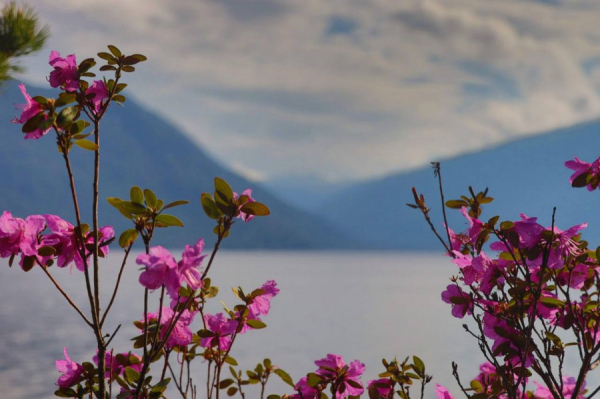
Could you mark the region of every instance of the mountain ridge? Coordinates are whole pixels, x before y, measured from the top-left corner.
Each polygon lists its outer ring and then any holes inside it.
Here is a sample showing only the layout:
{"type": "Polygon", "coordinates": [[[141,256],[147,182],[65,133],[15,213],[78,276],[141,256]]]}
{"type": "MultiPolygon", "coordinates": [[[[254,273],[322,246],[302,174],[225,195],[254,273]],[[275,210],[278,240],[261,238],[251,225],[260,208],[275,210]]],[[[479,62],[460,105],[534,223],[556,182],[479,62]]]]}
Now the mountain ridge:
{"type": "MultiPolygon", "coordinates": [[[[213,178],[218,176],[228,181],[234,189],[240,192],[249,187],[253,187],[253,197],[271,207],[272,215],[246,223],[237,223],[225,244],[225,248],[248,249],[341,249],[361,246],[338,229],[321,218],[299,210],[281,201],[261,186],[253,183],[221,166],[173,125],[129,99],[123,108],[113,103],[101,125],[101,164],[100,203],[101,225],[114,225],[118,234],[131,226],[118,212],[107,204],[106,197],[128,198],[130,187],[135,185],[151,189],[166,203],[182,199],[188,200],[191,204],[173,209],[171,213],[183,220],[186,228],[171,227],[157,232],[154,243],[172,247],[193,243],[202,235],[209,245],[217,238],[212,232],[213,222],[204,215],[199,201],[200,193],[214,191],[213,178]]],[[[0,210],[10,210],[14,216],[23,217],[35,213],[56,214],[73,223],[74,217],[67,176],[62,157],[57,153],[52,131],[39,140],[24,140],[19,125],[13,125],[9,122],[18,112],[12,104],[24,102],[15,81],[4,84],[0,98],[0,128],[4,132],[3,143],[0,147],[0,169],[5,171],[3,185],[0,194],[0,210]]],[[[93,158],[89,152],[74,147],[71,157],[81,204],[91,204],[91,180],[82,180],[80,176],[91,176],[93,158]]],[[[59,91],[28,86],[28,92],[32,95],[56,96],[59,91]]],[[[91,220],[91,212],[84,207],[82,216],[85,222],[91,220]]]]}

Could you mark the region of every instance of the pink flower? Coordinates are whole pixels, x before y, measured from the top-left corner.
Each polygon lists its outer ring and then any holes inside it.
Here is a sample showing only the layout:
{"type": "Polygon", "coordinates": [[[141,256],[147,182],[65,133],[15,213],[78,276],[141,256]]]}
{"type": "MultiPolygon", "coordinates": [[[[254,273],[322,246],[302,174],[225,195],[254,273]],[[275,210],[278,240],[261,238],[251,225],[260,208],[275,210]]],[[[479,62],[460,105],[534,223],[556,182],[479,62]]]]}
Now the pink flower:
{"type": "Polygon", "coordinates": [[[359,378],[365,371],[365,365],[357,360],[351,362],[348,368],[341,355],[328,354],[327,357],[314,362],[319,368],[315,373],[326,379],[331,379],[333,384],[338,387],[334,395],[334,399],[342,399],[348,396],[360,396],[364,390],[359,378]]]}
{"type": "Polygon", "coordinates": [[[77,91],[79,84],[79,77],[75,54],[69,55],[66,59],[60,57],[60,53],[56,51],[52,51],[49,59],[49,63],[54,69],[50,74],[49,81],[51,86],[55,88],[64,85],[65,91],[70,92],[77,91]]]}
{"type": "Polygon", "coordinates": [[[381,399],[385,399],[392,398],[394,393],[393,388],[394,383],[391,379],[387,378],[382,378],[384,379],[372,380],[368,382],[368,390],[376,389],[378,394],[381,399]]]}
{"type": "Polygon", "coordinates": [[[10,212],[6,211],[0,217],[0,257],[4,258],[9,257],[19,252],[19,247],[24,231],[24,221],[21,219],[14,218],[10,212]]]}
{"type": "Polygon", "coordinates": [[[177,268],[177,264],[174,258],[168,250],[161,246],[155,246],[150,249],[149,254],[140,254],[136,260],[137,264],[146,266],[145,271],[141,273],[139,280],[140,284],[149,289],[154,290],[164,285],[169,292],[177,292],[181,286],[177,268]]]}
{"type": "Polygon", "coordinates": [[[0,257],[4,258],[14,256],[21,253],[21,268],[26,257],[36,257],[43,265],[51,257],[40,257],[37,252],[40,245],[40,234],[46,227],[45,218],[40,215],[33,215],[29,216],[24,220],[20,218],[14,218],[11,213],[6,211],[0,217],[0,257]]]}
{"type": "MultiPolygon", "coordinates": [[[[27,92],[24,84],[20,84],[19,86],[22,93],[25,99],[26,103],[24,104],[15,104],[16,107],[22,111],[22,112],[19,118],[15,118],[11,121],[14,123],[24,124],[30,119],[34,117],[43,111],[40,105],[35,101],[32,98],[27,92]]],[[[26,134],[24,139],[39,139],[49,131],[50,127],[44,130],[40,129],[35,130],[26,134]]],[[[43,121],[47,119],[47,115],[44,115],[43,121]]]]}
{"type": "Polygon", "coordinates": [[[201,278],[201,274],[198,268],[206,255],[201,255],[205,244],[203,237],[196,242],[197,243],[193,246],[186,245],[181,259],[178,263],[178,269],[182,280],[186,282],[194,291],[201,287],[202,283],[201,278]]]}
{"type": "Polygon", "coordinates": [[[261,288],[265,292],[253,298],[251,303],[248,305],[249,317],[252,318],[256,318],[261,315],[268,315],[270,308],[270,303],[271,299],[277,295],[281,291],[276,287],[277,283],[273,280],[268,280],[270,281],[265,282],[261,288]]]}
{"type": "MultiPolygon", "coordinates": [[[[179,318],[169,337],[165,346],[166,348],[171,349],[176,346],[186,346],[192,342],[192,332],[188,326],[193,322],[194,314],[186,309],[179,318]]],[[[148,313],[148,324],[152,321],[158,321],[161,327],[160,338],[164,339],[171,322],[176,315],[172,309],[168,307],[163,307],[159,322],[159,313],[148,313]]],[[[145,320],[141,320],[142,324],[145,320]]]]}
{"type": "MultiPolygon", "coordinates": [[[[113,380],[118,376],[123,374],[126,367],[130,367],[140,373],[142,366],[142,359],[140,356],[130,353],[123,353],[113,356],[111,352],[106,352],[105,357],[105,378],[113,380]],[[132,357],[134,358],[135,363],[132,362],[132,357]]],[[[93,357],[94,364],[98,365],[98,357],[97,354],[93,357]]]]}
{"type": "Polygon", "coordinates": [[[235,332],[237,324],[236,322],[227,319],[223,313],[218,313],[215,315],[205,314],[204,318],[207,329],[214,334],[212,337],[201,338],[201,342],[200,345],[207,348],[215,346],[221,351],[225,351],[229,349],[232,342],[231,335],[235,332]]]}
{"type": "Polygon", "coordinates": [[[95,112],[99,112],[102,106],[102,101],[108,98],[109,93],[106,84],[101,80],[97,80],[92,83],[92,85],[85,91],[86,97],[91,94],[95,95],[89,100],[92,104],[95,112]]]}
{"type": "MultiPolygon", "coordinates": [[[[80,253],[77,234],[73,225],[57,216],[46,214],[44,217],[49,229],[52,233],[44,237],[45,244],[52,246],[56,249],[57,263],[57,267],[65,267],[74,261],[76,268],[80,271],[84,271],[85,263],[80,253]]],[[[102,258],[109,254],[109,245],[101,245],[114,237],[114,229],[110,226],[99,227],[99,254],[102,258]]],[[[94,238],[90,231],[84,235],[84,240],[85,244],[93,244],[94,238]]],[[[86,250],[86,256],[89,256],[91,252],[86,250]]]]}
{"type": "MultiPolygon", "coordinates": [[[[239,214],[237,217],[242,219],[244,222],[248,222],[252,220],[254,217],[254,215],[250,215],[240,211],[238,208],[239,214]]],[[[248,200],[243,203],[255,202],[255,201],[251,196],[252,192],[253,191],[249,188],[242,192],[242,196],[246,196],[248,200]]],[[[233,194],[234,200],[238,200],[238,195],[235,191],[233,194]]],[[[244,205],[242,203],[242,205],[238,207],[240,208],[244,205]]]]}
{"type": "Polygon", "coordinates": [[[204,247],[204,239],[199,239],[194,246],[186,245],[182,255],[182,259],[177,263],[169,251],[161,246],[152,247],[149,254],[142,254],[137,257],[136,263],[147,266],[145,270],[140,276],[139,282],[147,288],[154,290],[164,285],[174,304],[182,300],[179,297],[179,290],[185,281],[193,290],[197,290],[202,284],[200,270],[198,269],[202,261],[207,256],[201,254],[204,247]]]}
{"type": "Polygon", "coordinates": [[[68,388],[72,386],[81,380],[81,375],[83,374],[84,370],[83,366],[79,364],[72,361],[68,355],[66,346],[64,349],[64,355],[66,360],[56,360],[55,365],[59,372],[63,373],[57,381],[57,385],[61,388],[68,388]]]}
{"type": "Polygon", "coordinates": [[[452,316],[459,318],[463,318],[467,314],[472,314],[472,301],[471,297],[467,293],[463,292],[461,288],[454,284],[452,284],[447,286],[447,290],[442,293],[442,300],[447,303],[452,305],[452,316]]]}
{"type": "Polygon", "coordinates": [[[307,377],[302,377],[295,386],[296,391],[300,394],[294,395],[291,397],[294,399],[316,399],[318,393],[317,389],[313,388],[309,386],[307,381],[307,377]]]}
{"type": "Polygon", "coordinates": [[[600,175],[600,157],[592,163],[588,163],[580,160],[576,155],[573,161],[568,161],[564,163],[566,167],[575,171],[570,178],[571,185],[581,174],[588,173],[593,175],[593,179],[587,186],[588,191],[592,191],[597,188],[599,183],[598,179],[600,175]]]}
{"type": "MultiPolygon", "coordinates": [[[[564,376],[563,379],[563,386],[562,393],[565,398],[571,398],[573,395],[576,383],[576,379],[574,377],[564,376]]],[[[546,387],[537,382],[533,382],[537,387],[537,388],[534,394],[534,399],[552,399],[553,396],[550,390],[546,387]]],[[[584,397],[583,392],[585,388],[586,383],[584,381],[583,383],[578,396],[577,395],[577,399],[583,399],[584,397]]]]}
{"type": "Polygon", "coordinates": [[[453,395],[451,395],[448,389],[439,384],[436,384],[436,393],[437,399],[455,399],[453,395]]]}
{"type": "Polygon", "coordinates": [[[475,243],[482,229],[483,223],[479,220],[470,216],[466,207],[462,207],[461,212],[467,220],[469,224],[469,228],[467,233],[469,237],[471,243],[475,243]]]}

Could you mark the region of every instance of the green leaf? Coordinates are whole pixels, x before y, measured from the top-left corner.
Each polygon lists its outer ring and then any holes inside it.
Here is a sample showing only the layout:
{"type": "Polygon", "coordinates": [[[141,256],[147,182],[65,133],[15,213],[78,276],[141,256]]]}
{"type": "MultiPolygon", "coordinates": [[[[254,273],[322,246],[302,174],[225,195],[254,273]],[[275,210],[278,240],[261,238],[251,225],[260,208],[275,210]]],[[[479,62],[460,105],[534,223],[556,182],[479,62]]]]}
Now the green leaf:
{"type": "Polygon", "coordinates": [[[540,300],[541,303],[550,308],[561,308],[565,306],[565,302],[561,300],[556,298],[548,297],[542,297],[540,300]]]}
{"type": "Polygon", "coordinates": [[[587,186],[593,176],[594,175],[588,172],[584,172],[575,178],[572,183],[572,187],[579,188],[587,186]]]}
{"type": "Polygon", "coordinates": [[[55,254],[56,253],[56,249],[54,247],[50,246],[43,246],[37,249],[39,250],[37,251],[38,255],[43,256],[51,256],[55,254]]]}
{"type": "Polygon", "coordinates": [[[274,372],[277,375],[282,379],[282,381],[286,383],[292,387],[296,387],[295,386],[291,377],[288,373],[281,369],[275,369],[274,372]]]}
{"type": "Polygon", "coordinates": [[[234,383],[234,380],[232,379],[225,379],[221,381],[220,381],[219,385],[219,389],[224,389],[228,387],[234,383]]]}
{"type": "Polygon", "coordinates": [[[273,394],[272,394],[268,396],[267,395],[267,399],[281,399],[281,396],[273,394]]]}
{"type": "Polygon", "coordinates": [[[55,107],[59,108],[67,105],[73,103],[76,99],[76,94],[74,93],[68,93],[62,92],[58,97],[55,102],[55,107]]]}
{"type": "Polygon", "coordinates": [[[99,68],[100,71],[114,71],[118,69],[114,66],[110,65],[104,65],[99,68]]]}
{"type": "Polygon", "coordinates": [[[269,208],[265,205],[261,203],[257,202],[249,202],[245,204],[244,204],[240,210],[245,213],[256,216],[266,216],[270,214],[270,212],[269,208]]]}
{"type": "Polygon", "coordinates": [[[225,359],[225,362],[231,365],[236,366],[238,365],[237,361],[232,357],[231,356],[227,356],[225,359]]]}
{"type": "Polygon", "coordinates": [[[470,383],[471,388],[476,392],[478,392],[478,393],[483,391],[483,388],[481,384],[478,380],[472,380],[470,383]]]}
{"type": "Polygon", "coordinates": [[[39,112],[39,113],[29,119],[23,124],[22,128],[22,132],[25,133],[30,133],[38,129],[39,124],[43,122],[45,118],[45,114],[43,112],[39,112]]]}
{"type": "Polygon", "coordinates": [[[419,376],[423,376],[425,369],[425,365],[423,361],[418,357],[417,356],[413,356],[413,368],[417,373],[419,376]]]}
{"type": "Polygon", "coordinates": [[[206,329],[202,329],[198,331],[197,330],[197,335],[202,338],[209,338],[214,337],[214,333],[211,331],[206,329]]]}
{"type": "Polygon", "coordinates": [[[144,194],[141,188],[137,186],[133,186],[130,190],[130,198],[132,202],[140,204],[143,204],[144,200],[144,194]]]}
{"type": "Polygon", "coordinates": [[[124,103],[126,101],[126,97],[125,97],[122,95],[115,95],[112,97],[112,101],[113,100],[120,103],[124,103]]]}
{"type": "Polygon", "coordinates": [[[215,190],[218,195],[214,198],[217,202],[222,201],[227,204],[231,203],[233,200],[233,191],[227,182],[219,177],[215,177],[214,181],[215,185],[215,190]]]}
{"type": "Polygon", "coordinates": [[[119,241],[119,244],[121,248],[126,248],[130,246],[137,239],[138,235],[138,231],[134,228],[126,230],[120,235],[119,241]]]}
{"type": "Polygon", "coordinates": [[[314,373],[309,373],[307,376],[307,384],[311,387],[313,388],[323,381],[323,379],[318,375],[314,373]]]}
{"type": "Polygon", "coordinates": [[[155,208],[157,204],[158,199],[157,198],[153,191],[149,189],[145,189],[144,191],[144,195],[146,203],[147,206],[151,208],[155,208]]]}
{"type": "Polygon", "coordinates": [[[122,71],[127,72],[133,72],[135,71],[135,67],[131,66],[123,66],[122,69],[122,71]]]}
{"type": "Polygon", "coordinates": [[[108,47],[110,51],[114,56],[118,58],[121,57],[122,53],[121,52],[116,46],[112,45],[108,45],[107,47],[108,47]]]}
{"type": "Polygon", "coordinates": [[[97,53],[98,57],[107,61],[116,61],[115,57],[111,54],[104,52],[99,52],[101,53],[97,53]]]}
{"type": "Polygon", "coordinates": [[[205,213],[209,218],[217,220],[222,214],[216,204],[211,195],[207,193],[203,193],[201,196],[201,201],[202,207],[205,213]]]}
{"type": "Polygon", "coordinates": [[[54,394],[55,396],[59,397],[68,398],[72,398],[77,397],[77,393],[71,388],[62,388],[60,389],[55,391],[54,394]]]}
{"type": "Polygon", "coordinates": [[[46,97],[40,96],[36,96],[31,99],[41,105],[46,105],[48,104],[48,100],[46,97]]]}
{"type": "Polygon", "coordinates": [[[80,139],[82,140],[78,140],[74,141],[74,144],[86,150],[94,151],[98,150],[98,146],[93,142],[89,140],[85,139],[80,139]]]}
{"type": "Polygon", "coordinates": [[[72,106],[70,107],[66,107],[61,110],[57,117],[57,126],[64,127],[68,124],[72,123],[78,117],[79,113],[79,108],[76,106],[72,106]]]}
{"type": "Polygon", "coordinates": [[[130,384],[132,384],[140,379],[140,375],[137,371],[130,367],[126,367],[124,374],[125,380],[130,384]]]}
{"type": "Polygon", "coordinates": [[[157,216],[156,216],[154,220],[155,220],[157,228],[158,227],[170,227],[174,226],[179,227],[183,227],[184,225],[182,221],[176,217],[172,215],[165,214],[161,214],[157,216]]]}
{"type": "Polygon", "coordinates": [[[86,135],[81,134],[84,130],[84,129],[90,125],[89,123],[83,120],[77,120],[71,125],[70,132],[73,136],[74,139],[82,139],[89,136],[92,133],[84,134],[86,135]]]}
{"type": "Polygon", "coordinates": [[[115,93],[119,93],[120,92],[127,87],[127,84],[125,83],[120,83],[116,85],[115,93]]]}
{"type": "Polygon", "coordinates": [[[227,391],[227,395],[230,396],[232,396],[236,394],[238,390],[238,388],[234,387],[230,387],[227,391]]]}
{"type": "Polygon", "coordinates": [[[458,200],[450,200],[446,202],[446,206],[449,208],[454,209],[461,209],[462,207],[466,207],[469,205],[466,201],[458,200]]]}
{"type": "Polygon", "coordinates": [[[189,203],[189,201],[183,200],[178,200],[180,201],[175,201],[168,204],[161,208],[162,212],[163,211],[170,208],[187,204],[189,203]]]}

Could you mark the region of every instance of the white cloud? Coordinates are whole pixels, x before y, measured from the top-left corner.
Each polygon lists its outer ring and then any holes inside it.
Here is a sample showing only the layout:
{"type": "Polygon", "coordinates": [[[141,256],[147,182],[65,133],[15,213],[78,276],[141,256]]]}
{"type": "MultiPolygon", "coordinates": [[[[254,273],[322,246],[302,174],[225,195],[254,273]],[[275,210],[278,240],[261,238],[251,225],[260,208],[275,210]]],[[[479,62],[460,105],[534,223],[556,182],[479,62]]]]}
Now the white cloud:
{"type": "MultiPolygon", "coordinates": [[[[437,157],[451,155],[600,116],[598,71],[583,71],[581,61],[600,55],[600,41],[594,30],[600,23],[600,10],[596,2],[561,2],[556,5],[533,1],[427,0],[280,1],[272,0],[87,0],[52,0],[34,4],[43,19],[53,27],[52,48],[84,57],[101,50],[108,43],[118,44],[126,52],[142,52],[150,58],[131,79],[131,94],[185,128],[188,134],[236,170],[252,171],[255,180],[288,173],[320,173],[332,179],[363,178],[417,166],[437,157]],[[341,27],[332,24],[333,19],[350,22],[341,27]]],[[[40,80],[48,71],[46,55],[35,57],[28,77],[40,80]]]]}

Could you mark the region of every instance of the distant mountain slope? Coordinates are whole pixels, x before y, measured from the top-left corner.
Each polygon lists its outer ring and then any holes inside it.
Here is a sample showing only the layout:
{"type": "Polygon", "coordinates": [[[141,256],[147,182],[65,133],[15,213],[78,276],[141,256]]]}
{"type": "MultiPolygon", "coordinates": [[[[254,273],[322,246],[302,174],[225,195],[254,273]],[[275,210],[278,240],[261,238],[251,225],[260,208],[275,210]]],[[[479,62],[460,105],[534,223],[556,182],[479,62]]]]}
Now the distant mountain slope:
{"type": "MultiPolygon", "coordinates": [[[[129,100],[123,109],[114,103],[101,126],[101,224],[114,224],[118,232],[130,227],[118,213],[106,203],[106,197],[113,196],[126,198],[132,185],[150,188],[167,203],[174,200],[187,199],[191,204],[174,209],[172,213],[182,219],[187,227],[162,230],[156,235],[156,243],[181,247],[204,236],[209,246],[214,242],[213,223],[204,215],[199,202],[200,192],[213,192],[213,177],[219,176],[227,180],[235,190],[241,191],[249,187],[254,187],[253,197],[270,206],[273,215],[246,223],[240,222],[226,242],[225,248],[281,249],[353,248],[357,245],[330,224],[284,203],[264,189],[227,170],[216,163],[172,125],[129,100]]],[[[68,194],[68,182],[62,158],[57,152],[53,134],[49,134],[38,141],[24,140],[19,126],[9,122],[18,113],[12,103],[24,103],[15,81],[3,86],[0,95],[0,169],[3,177],[0,192],[0,211],[9,210],[16,216],[22,217],[34,213],[54,213],[74,222],[74,214],[68,194]]],[[[83,176],[91,176],[93,153],[76,148],[72,152],[78,191],[84,205],[90,202],[92,188],[91,179],[84,181],[83,176]]],[[[57,91],[28,87],[28,91],[33,95],[57,96],[57,91]]],[[[85,221],[91,221],[91,206],[86,206],[83,214],[85,221]]]]}
{"type": "MultiPolygon", "coordinates": [[[[550,225],[553,206],[557,206],[556,224],[563,229],[585,221],[590,223],[583,236],[596,245],[600,244],[600,204],[598,191],[590,193],[584,189],[572,189],[569,184],[570,170],[564,167],[564,162],[576,155],[590,163],[600,155],[600,121],[586,123],[515,141],[495,148],[442,161],[442,170],[446,199],[453,199],[467,193],[469,184],[479,191],[489,186],[491,195],[496,200],[484,209],[482,220],[498,214],[504,219],[517,219],[520,212],[539,217],[541,224],[550,225]]],[[[407,202],[413,202],[411,188],[415,187],[426,196],[427,202],[437,226],[442,228],[441,209],[436,180],[430,167],[425,167],[417,170],[355,185],[331,198],[327,205],[315,210],[345,229],[348,234],[368,245],[381,248],[410,249],[441,249],[419,212],[405,206],[407,202]]],[[[458,231],[465,228],[464,219],[455,211],[449,209],[451,227],[458,231]]]]}

